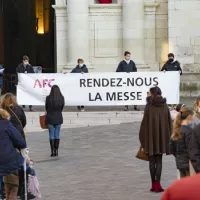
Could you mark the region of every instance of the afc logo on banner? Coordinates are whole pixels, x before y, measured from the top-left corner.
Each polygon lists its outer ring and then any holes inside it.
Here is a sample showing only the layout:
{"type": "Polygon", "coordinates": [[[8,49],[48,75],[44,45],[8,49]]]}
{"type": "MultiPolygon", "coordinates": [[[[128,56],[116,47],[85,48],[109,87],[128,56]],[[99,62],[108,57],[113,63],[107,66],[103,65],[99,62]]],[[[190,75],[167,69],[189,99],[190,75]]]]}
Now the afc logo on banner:
{"type": "Polygon", "coordinates": [[[34,87],[35,88],[43,88],[50,87],[50,88],[54,85],[51,83],[55,81],[55,79],[46,79],[38,80],[39,79],[35,80],[34,87]]]}

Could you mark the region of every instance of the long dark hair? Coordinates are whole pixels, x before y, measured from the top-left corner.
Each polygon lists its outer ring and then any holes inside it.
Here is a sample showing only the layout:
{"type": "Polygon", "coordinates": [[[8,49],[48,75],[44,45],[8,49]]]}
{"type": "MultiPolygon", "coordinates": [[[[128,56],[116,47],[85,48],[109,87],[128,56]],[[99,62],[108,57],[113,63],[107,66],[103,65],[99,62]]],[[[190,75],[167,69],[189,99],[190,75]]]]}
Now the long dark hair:
{"type": "Polygon", "coordinates": [[[50,92],[49,99],[50,103],[53,108],[60,108],[64,103],[64,98],[62,94],[58,85],[53,85],[50,92]]]}

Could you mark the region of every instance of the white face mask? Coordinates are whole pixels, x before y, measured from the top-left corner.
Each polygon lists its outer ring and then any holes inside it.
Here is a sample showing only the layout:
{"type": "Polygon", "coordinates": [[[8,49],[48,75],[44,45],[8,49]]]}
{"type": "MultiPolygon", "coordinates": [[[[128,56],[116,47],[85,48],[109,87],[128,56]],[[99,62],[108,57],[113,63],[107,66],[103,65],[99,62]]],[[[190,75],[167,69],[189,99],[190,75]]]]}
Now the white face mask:
{"type": "Polygon", "coordinates": [[[130,60],[130,56],[126,56],[125,58],[128,62],[130,60]]]}
{"type": "Polygon", "coordinates": [[[26,65],[28,65],[30,63],[26,61],[22,62],[26,65]]]}
{"type": "Polygon", "coordinates": [[[79,64],[80,67],[83,67],[84,64],[79,64]]]}

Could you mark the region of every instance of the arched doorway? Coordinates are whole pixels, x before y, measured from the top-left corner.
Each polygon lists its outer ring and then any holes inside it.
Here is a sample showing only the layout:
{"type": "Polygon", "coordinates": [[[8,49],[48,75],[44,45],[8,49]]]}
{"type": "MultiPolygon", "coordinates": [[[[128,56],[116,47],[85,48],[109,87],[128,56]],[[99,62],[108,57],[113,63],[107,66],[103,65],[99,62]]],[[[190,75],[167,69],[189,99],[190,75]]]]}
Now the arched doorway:
{"type": "Polygon", "coordinates": [[[43,72],[54,72],[54,10],[51,5],[53,5],[55,0],[0,0],[0,64],[3,64],[6,69],[6,73],[15,73],[17,65],[21,62],[23,55],[28,55],[30,59],[31,64],[35,66],[43,66],[43,72]]]}

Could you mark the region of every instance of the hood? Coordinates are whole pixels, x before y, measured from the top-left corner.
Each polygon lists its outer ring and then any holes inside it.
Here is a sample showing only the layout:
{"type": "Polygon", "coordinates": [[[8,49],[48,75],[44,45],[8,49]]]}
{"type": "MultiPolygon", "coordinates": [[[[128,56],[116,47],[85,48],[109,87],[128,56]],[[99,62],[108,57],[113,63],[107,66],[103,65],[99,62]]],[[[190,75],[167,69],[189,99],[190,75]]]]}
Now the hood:
{"type": "Polygon", "coordinates": [[[167,100],[166,102],[166,98],[161,97],[163,96],[158,96],[154,97],[150,96],[148,97],[147,98],[147,103],[150,104],[157,106],[158,105],[162,105],[166,104],[167,100]]]}

